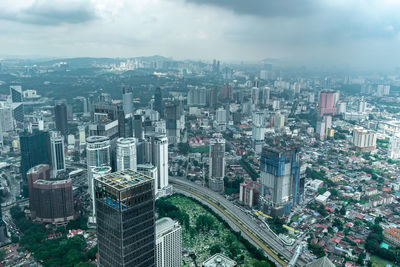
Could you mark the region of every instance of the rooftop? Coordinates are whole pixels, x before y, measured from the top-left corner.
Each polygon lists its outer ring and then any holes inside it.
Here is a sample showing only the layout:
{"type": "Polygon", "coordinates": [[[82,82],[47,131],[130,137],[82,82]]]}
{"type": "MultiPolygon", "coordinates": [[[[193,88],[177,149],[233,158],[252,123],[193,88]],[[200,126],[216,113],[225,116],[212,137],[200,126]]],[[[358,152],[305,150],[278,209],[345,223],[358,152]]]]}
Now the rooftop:
{"type": "Polygon", "coordinates": [[[118,191],[122,191],[129,188],[133,186],[153,180],[154,179],[150,177],[137,172],[130,169],[126,169],[124,170],[112,173],[99,177],[95,178],[95,180],[118,191]]]}
{"type": "Polygon", "coordinates": [[[108,137],[104,136],[89,136],[91,137],[87,137],[86,141],[89,143],[99,142],[108,141],[109,139],[108,137]]]}
{"type": "Polygon", "coordinates": [[[177,223],[175,221],[168,217],[164,217],[156,221],[156,236],[161,235],[166,232],[169,231],[174,228],[177,223]]]}
{"type": "Polygon", "coordinates": [[[222,254],[218,253],[208,258],[205,262],[204,261],[202,266],[207,267],[232,267],[236,266],[236,262],[233,260],[222,254]]]}

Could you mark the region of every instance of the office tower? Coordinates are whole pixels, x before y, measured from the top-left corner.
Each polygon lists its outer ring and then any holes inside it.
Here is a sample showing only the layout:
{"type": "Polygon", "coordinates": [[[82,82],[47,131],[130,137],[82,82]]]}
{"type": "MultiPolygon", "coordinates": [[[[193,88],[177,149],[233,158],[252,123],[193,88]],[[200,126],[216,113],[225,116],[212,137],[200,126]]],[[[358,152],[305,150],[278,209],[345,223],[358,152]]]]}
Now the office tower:
{"type": "Polygon", "coordinates": [[[131,113],[127,114],[124,112],[123,107],[124,106],[119,105],[118,108],[118,133],[119,137],[125,137],[130,138],[128,137],[133,137],[133,118],[131,113]]]}
{"type": "Polygon", "coordinates": [[[222,192],[224,191],[224,187],[225,165],[225,140],[221,137],[218,137],[210,139],[210,150],[209,155],[210,159],[209,182],[209,186],[213,191],[222,192]]]}
{"type": "Polygon", "coordinates": [[[335,99],[338,98],[334,91],[322,91],[321,90],[320,95],[318,106],[320,116],[326,115],[336,115],[337,111],[336,107],[335,106],[335,99]]]}
{"type": "Polygon", "coordinates": [[[19,85],[14,85],[10,86],[10,91],[11,101],[14,103],[19,103],[23,102],[23,96],[22,87],[19,85]]]}
{"type": "Polygon", "coordinates": [[[163,98],[162,94],[161,89],[160,87],[157,87],[154,96],[154,107],[153,109],[159,112],[160,116],[160,118],[164,118],[164,111],[163,98]]]}
{"type": "Polygon", "coordinates": [[[62,135],[58,132],[50,132],[50,149],[52,172],[52,178],[56,178],[59,173],[61,172],[65,172],[66,168],[65,165],[64,144],[64,139],[62,135]]]}
{"type": "Polygon", "coordinates": [[[205,106],[207,102],[207,89],[203,87],[202,88],[194,87],[189,90],[187,98],[187,104],[190,106],[205,106]]]}
{"type": "Polygon", "coordinates": [[[35,213],[35,206],[33,205],[34,201],[33,194],[34,196],[33,186],[34,182],[38,180],[49,180],[50,178],[50,166],[47,164],[40,164],[30,168],[27,172],[27,182],[29,197],[29,203],[31,214],[35,213]]]}
{"type": "Polygon", "coordinates": [[[137,161],[136,156],[137,158],[136,149],[136,139],[131,137],[132,138],[119,138],[117,141],[116,155],[117,163],[117,171],[120,171],[126,169],[130,169],[136,171],[137,169],[137,161]]]}
{"type": "Polygon", "coordinates": [[[55,107],[55,118],[56,130],[60,132],[65,137],[68,132],[67,112],[67,106],[63,103],[59,104],[58,103],[55,107]]]}
{"type": "Polygon", "coordinates": [[[119,135],[118,120],[111,121],[109,120],[108,120],[100,122],[94,123],[89,124],[88,128],[89,136],[105,136],[112,140],[118,137],[119,135]]]}
{"type": "Polygon", "coordinates": [[[400,158],[400,137],[398,136],[392,136],[390,139],[389,145],[388,148],[388,157],[391,159],[396,160],[400,158]]]}
{"type": "Polygon", "coordinates": [[[151,164],[156,167],[157,167],[158,177],[155,181],[155,185],[156,193],[159,191],[168,187],[168,138],[164,135],[159,134],[155,133],[146,133],[145,150],[145,162],[151,164]]]}
{"type": "Polygon", "coordinates": [[[280,129],[284,127],[285,121],[285,116],[279,112],[277,112],[274,117],[274,128],[280,129]]]}
{"type": "Polygon", "coordinates": [[[357,151],[362,152],[368,152],[372,151],[376,149],[376,141],[377,135],[374,131],[367,130],[362,127],[354,127],[353,134],[353,144],[357,151]]]}
{"type": "Polygon", "coordinates": [[[153,121],[154,132],[155,131],[157,133],[166,135],[166,121],[164,120],[161,120],[157,121],[153,121]]]}
{"type": "Polygon", "coordinates": [[[264,120],[264,113],[262,112],[255,112],[253,115],[253,123],[252,132],[253,146],[256,152],[257,153],[261,153],[262,147],[264,143],[264,141],[266,130],[264,120]]]}
{"type": "Polygon", "coordinates": [[[50,143],[49,136],[48,132],[36,131],[32,133],[21,133],[20,138],[21,162],[20,171],[24,181],[26,181],[26,175],[28,170],[33,167],[40,164],[50,164],[50,143]]]}
{"type": "Polygon", "coordinates": [[[62,224],[64,225],[74,218],[74,211],[73,196],[72,183],[71,179],[59,180],[48,180],[38,179],[33,184],[33,199],[34,213],[31,214],[33,220],[48,223],[52,223],[58,225],[62,224]]]}
{"type": "Polygon", "coordinates": [[[256,107],[259,103],[259,88],[257,87],[252,87],[251,92],[251,98],[252,104],[256,105],[256,107]]]}
{"type": "Polygon", "coordinates": [[[224,84],[221,88],[220,91],[219,98],[223,100],[233,100],[233,87],[228,84],[224,84]]]}
{"type": "Polygon", "coordinates": [[[93,210],[93,214],[95,214],[94,203],[94,196],[93,177],[92,172],[93,168],[98,167],[111,167],[110,148],[110,141],[108,137],[104,136],[91,136],[86,139],[86,148],[87,168],[88,184],[89,192],[92,198],[93,210]]]}
{"type": "Polygon", "coordinates": [[[270,95],[270,88],[266,86],[265,86],[260,89],[261,93],[260,91],[260,104],[265,107],[265,106],[269,105],[270,95]]]}
{"type": "Polygon", "coordinates": [[[130,88],[124,87],[123,90],[123,108],[124,112],[127,116],[129,114],[133,115],[133,96],[132,89],[130,88]]]}
{"type": "Polygon", "coordinates": [[[156,227],[155,225],[156,233],[156,267],[180,267],[182,264],[182,231],[181,227],[178,222],[175,221],[168,217],[164,217],[156,221],[156,227]]]}
{"type": "Polygon", "coordinates": [[[127,170],[116,172],[99,177],[94,180],[95,192],[98,249],[99,257],[99,266],[104,267],[132,266],[139,267],[155,267],[155,231],[154,204],[155,200],[154,191],[154,183],[153,179],[137,172],[127,169],[127,170]]]}
{"type": "Polygon", "coordinates": [[[143,124],[143,122],[142,115],[134,115],[133,125],[134,131],[134,137],[138,139],[139,141],[144,139],[143,124]]]}
{"type": "Polygon", "coordinates": [[[301,163],[299,154],[300,150],[296,147],[275,145],[277,146],[264,147],[260,159],[261,183],[260,190],[260,203],[263,211],[272,216],[279,217],[289,214],[293,206],[298,204],[298,195],[303,193],[299,192],[300,186],[300,167],[301,163]]]}
{"type": "Polygon", "coordinates": [[[170,102],[165,105],[165,114],[166,126],[168,141],[171,144],[175,145],[179,143],[180,141],[181,119],[182,112],[180,104],[178,101],[173,101],[175,102],[170,102]]]}
{"type": "Polygon", "coordinates": [[[213,86],[210,90],[209,94],[209,99],[208,103],[210,108],[213,109],[216,107],[218,100],[218,91],[216,86],[213,86]]]}

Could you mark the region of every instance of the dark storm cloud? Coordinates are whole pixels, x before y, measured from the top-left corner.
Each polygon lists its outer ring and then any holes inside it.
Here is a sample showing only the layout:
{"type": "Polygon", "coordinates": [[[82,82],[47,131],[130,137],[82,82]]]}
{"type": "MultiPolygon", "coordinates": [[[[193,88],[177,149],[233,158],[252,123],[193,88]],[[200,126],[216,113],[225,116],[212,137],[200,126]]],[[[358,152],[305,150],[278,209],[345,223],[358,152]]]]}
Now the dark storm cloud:
{"type": "Polygon", "coordinates": [[[54,2],[35,0],[31,6],[17,11],[0,11],[0,20],[6,20],[18,22],[26,24],[45,25],[75,24],[87,22],[95,19],[96,15],[95,11],[89,3],[62,1],[52,1],[54,2]]]}
{"type": "Polygon", "coordinates": [[[259,16],[262,17],[299,17],[314,13],[319,10],[320,6],[320,1],[314,0],[186,0],[186,2],[201,5],[212,5],[231,10],[238,14],[259,16]]]}

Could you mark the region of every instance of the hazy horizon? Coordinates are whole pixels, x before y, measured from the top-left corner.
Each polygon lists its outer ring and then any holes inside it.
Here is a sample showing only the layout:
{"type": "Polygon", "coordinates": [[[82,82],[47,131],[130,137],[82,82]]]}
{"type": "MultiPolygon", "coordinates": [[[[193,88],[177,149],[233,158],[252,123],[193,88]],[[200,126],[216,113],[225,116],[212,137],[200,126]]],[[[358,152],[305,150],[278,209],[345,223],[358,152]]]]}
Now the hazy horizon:
{"type": "Polygon", "coordinates": [[[61,1],[36,0],[26,1],[19,0],[0,4],[0,56],[64,58],[83,57],[96,57],[123,58],[158,55],[175,59],[211,60],[215,58],[227,62],[256,62],[268,58],[274,59],[291,64],[310,66],[345,66],[356,69],[381,70],[392,70],[399,66],[400,53],[396,53],[400,43],[400,19],[396,12],[400,7],[400,2],[387,0],[351,1],[305,0],[298,6],[294,0],[280,1],[262,1],[244,2],[237,0],[209,1],[187,0],[113,1],[108,0],[92,1],[75,0],[61,1]]]}

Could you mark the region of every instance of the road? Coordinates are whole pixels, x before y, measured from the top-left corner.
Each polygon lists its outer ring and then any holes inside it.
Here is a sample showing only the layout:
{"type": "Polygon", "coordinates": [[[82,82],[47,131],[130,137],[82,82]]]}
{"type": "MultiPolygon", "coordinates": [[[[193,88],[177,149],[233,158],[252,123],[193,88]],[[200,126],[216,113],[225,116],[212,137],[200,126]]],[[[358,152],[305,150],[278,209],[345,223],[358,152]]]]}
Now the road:
{"type": "MultiPolygon", "coordinates": [[[[265,230],[251,217],[242,211],[240,207],[236,206],[221,195],[202,186],[196,184],[189,181],[170,176],[169,180],[177,190],[180,190],[193,195],[201,199],[224,215],[229,219],[247,236],[255,243],[265,251],[273,261],[277,263],[281,266],[286,266],[293,255],[272,233],[265,230]],[[277,255],[281,253],[281,257],[277,255]]],[[[299,258],[297,265],[302,267],[306,263],[303,259],[299,258]]]]}

